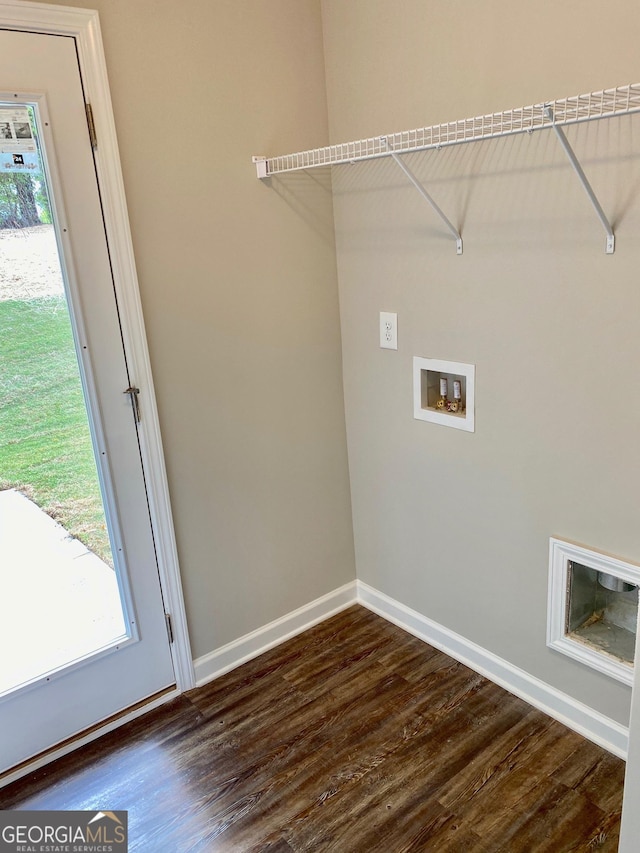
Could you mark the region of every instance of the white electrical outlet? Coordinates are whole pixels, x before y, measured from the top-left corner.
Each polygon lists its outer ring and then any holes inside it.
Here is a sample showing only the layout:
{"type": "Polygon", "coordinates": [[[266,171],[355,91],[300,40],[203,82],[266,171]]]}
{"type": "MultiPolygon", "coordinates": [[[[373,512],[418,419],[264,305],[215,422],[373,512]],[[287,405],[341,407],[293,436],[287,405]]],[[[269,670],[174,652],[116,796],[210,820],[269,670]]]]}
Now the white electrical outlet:
{"type": "Polygon", "coordinates": [[[380,312],[380,347],[394,350],[398,350],[397,335],[397,313],[384,312],[380,312]]]}

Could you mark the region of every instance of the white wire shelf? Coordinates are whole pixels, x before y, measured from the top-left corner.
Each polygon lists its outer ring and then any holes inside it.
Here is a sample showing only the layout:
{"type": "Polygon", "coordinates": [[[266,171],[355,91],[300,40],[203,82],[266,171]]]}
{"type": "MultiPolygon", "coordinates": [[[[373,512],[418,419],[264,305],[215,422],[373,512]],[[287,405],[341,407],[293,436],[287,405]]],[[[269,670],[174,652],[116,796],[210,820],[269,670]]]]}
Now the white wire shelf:
{"type": "Polygon", "coordinates": [[[278,174],[327,166],[340,165],[415,152],[468,142],[555,127],[570,125],[592,120],[640,112],[640,82],[591,93],[432,126],[390,134],[273,157],[253,156],[259,178],[266,178],[278,174]]]}

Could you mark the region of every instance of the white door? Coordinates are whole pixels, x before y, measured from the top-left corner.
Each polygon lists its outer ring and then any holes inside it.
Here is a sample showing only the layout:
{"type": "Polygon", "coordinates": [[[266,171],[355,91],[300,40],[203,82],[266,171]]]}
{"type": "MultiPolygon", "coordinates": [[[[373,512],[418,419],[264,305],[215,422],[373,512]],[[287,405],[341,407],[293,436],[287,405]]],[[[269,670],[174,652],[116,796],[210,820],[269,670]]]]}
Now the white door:
{"type": "MultiPolygon", "coordinates": [[[[30,111],[44,163],[67,301],[69,308],[110,539],[113,568],[103,568],[106,577],[113,572],[117,611],[112,632],[64,662],[56,661],[0,693],[0,773],[176,683],[173,669],[131,395],[124,393],[130,386],[113,283],[75,43],[70,37],[0,30],[0,113],[0,125],[6,124],[3,159],[17,153],[16,167],[30,159],[22,153],[29,130],[23,126],[23,141],[16,140],[18,121],[12,127],[10,107],[19,120],[25,107],[30,111]]],[[[38,600],[40,584],[6,585],[13,567],[3,553],[0,532],[0,574],[6,581],[0,593],[0,616],[21,611],[26,617],[13,627],[9,644],[3,643],[0,653],[0,676],[24,646],[49,648],[58,613],[64,610],[50,590],[48,601],[38,600]]],[[[83,634],[82,620],[70,608],[57,620],[69,636],[83,634]]],[[[95,593],[99,611],[108,593],[95,593]]],[[[0,265],[8,263],[0,242],[0,265]]],[[[37,392],[25,387],[25,396],[37,392]]]]}

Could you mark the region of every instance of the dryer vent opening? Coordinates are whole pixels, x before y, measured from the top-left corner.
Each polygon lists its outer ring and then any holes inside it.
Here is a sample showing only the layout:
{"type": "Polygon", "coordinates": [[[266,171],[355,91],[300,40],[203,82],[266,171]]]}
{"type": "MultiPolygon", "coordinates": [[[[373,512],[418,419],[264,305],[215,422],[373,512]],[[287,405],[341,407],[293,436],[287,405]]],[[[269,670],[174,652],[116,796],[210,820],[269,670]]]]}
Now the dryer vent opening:
{"type": "Polygon", "coordinates": [[[569,560],[567,589],[568,601],[565,629],[567,636],[589,645],[594,649],[632,665],[634,660],[638,611],[638,586],[606,572],[599,572],[589,567],[569,560]]]}
{"type": "Polygon", "coordinates": [[[550,558],[547,642],[549,647],[628,684],[632,684],[638,617],[638,589],[640,585],[640,566],[557,539],[551,539],[550,558]]]}

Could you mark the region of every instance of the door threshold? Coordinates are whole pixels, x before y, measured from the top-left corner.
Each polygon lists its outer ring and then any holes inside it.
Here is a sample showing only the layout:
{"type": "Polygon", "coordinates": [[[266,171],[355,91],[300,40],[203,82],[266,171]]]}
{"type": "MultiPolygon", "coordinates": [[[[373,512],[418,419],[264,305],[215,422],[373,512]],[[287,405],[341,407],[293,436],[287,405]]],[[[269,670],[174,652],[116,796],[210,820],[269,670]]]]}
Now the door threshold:
{"type": "Polygon", "coordinates": [[[175,698],[181,695],[181,691],[175,685],[171,685],[134,704],[52,747],[26,760],[0,775],[0,788],[4,787],[87,744],[175,698]]]}

